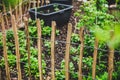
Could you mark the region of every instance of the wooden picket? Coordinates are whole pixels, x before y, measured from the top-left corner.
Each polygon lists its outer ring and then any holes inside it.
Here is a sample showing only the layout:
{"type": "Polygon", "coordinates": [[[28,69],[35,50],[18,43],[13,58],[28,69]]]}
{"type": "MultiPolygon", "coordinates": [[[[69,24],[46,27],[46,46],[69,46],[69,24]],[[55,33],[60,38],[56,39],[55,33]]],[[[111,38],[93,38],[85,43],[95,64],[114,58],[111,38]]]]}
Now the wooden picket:
{"type": "MultiPolygon", "coordinates": [[[[3,17],[5,17],[6,25],[10,24],[8,23],[8,19],[6,15],[3,17]]],[[[6,9],[4,5],[3,8],[3,12],[6,13],[6,9]]]]}
{"type": "Polygon", "coordinates": [[[18,76],[18,80],[22,80],[21,69],[20,62],[20,58],[19,45],[19,41],[18,37],[17,28],[15,20],[15,16],[13,14],[12,17],[12,25],[14,34],[15,44],[16,58],[16,62],[18,73],[17,71],[18,76]]]}
{"type": "Polygon", "coordinates": [[[98,48],[98,39],[96,37],[94,47],[93,58],[92,71],[92,79],[95,80],[96,78],[96,66],[97,60],[98,48]]]}
{"type": "Polygon", "coordinates": [[[80,39],[81,43],[80,46],[81,44],[80,50],[79,63],[78,67],[79,65],[79,67],[78,80],[82,80],[82,62],[83,54],[84,50],[83,52],[84,48],[84,27],[81,27],[80,30],[80,39]]]}
{"type": "Polygon", "coordinates": [[[6,34],[4,22],[3,17],[2,18],[1,22],[2,30],[2,35],[3,47],[3,51],[4,55],[5,63],[6,74],[7,80],[10,80],[10,72],[8,62],[7,50],[6,41],[6,34]]]}
{"type": "MultiPolygon", "coordinates": [[[[114,63],[113,61],[114,57],[114,48],[110,46],[109,45],[109,49],[108,62],[108,80],[112,80],[113,69],[114,63]]],[[[113,39],[114,35],[114,31],[110,31],[111,37],[111,41],[113,39]]]]}
{"type": "Polygon", "coordinates": [[[56,25],[55,21],[52,21],[52,27],[51,40],[51,74],[52,80],[55,80],[55,55],[54,57],[55,53],[55,31],[56,27],[55,29],[56,25]]]}
{"type": "Polygon", "coordinates": [[[69,60],[70,46],[70,41],[71,43],[70,39],[71,41],[72,29],[72,24],[70,22],[68,25],[67,37],[66,40],[66,46],[65,59],[65,80],[69,80],[69,60]]]}
{"type": "Polygon", "coordinates": [[[38,38],[37,44],[38,46],[38,60],[39,72],[39,78],[40,76],[39,80],[43,80],[42,67],[42,45],[41,41],[42,43],[41,37],[42,39],[41,34],[41,27],[40,20],[38,19],[35,21],[37,22],[37,26],[38,38]]]}

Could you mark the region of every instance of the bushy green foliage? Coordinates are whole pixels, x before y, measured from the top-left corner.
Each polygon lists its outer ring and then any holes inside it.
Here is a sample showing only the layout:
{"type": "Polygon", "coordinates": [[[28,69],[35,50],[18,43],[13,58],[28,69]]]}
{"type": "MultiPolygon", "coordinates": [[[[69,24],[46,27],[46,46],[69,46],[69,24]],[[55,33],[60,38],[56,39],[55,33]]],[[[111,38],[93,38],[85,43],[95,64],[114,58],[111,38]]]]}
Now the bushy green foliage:
{"type": "MultiPolygon", "coordinates": [[[[94,28],[98,26],[100,27],[104,27],[105,24],[110,24],[108,23],[112,22],[114,17],[111,15],[107,13],[106,12],[107,8],[108,7],[104,6],[105,9],[100,10],[102,9],[98,10],[96,5],[97,5],[95,1],[94,0],[90,0],[90,1],[83,3],[84,4],[80,6],[80,9],[82,10],[77,10],[79,11],[75,13],[75,15],[76,16],[81,17],[80,18],[80,19],[77,26],[78,28],[83,27],[94,28]],[[78,16],[79,15],[76,15],[77,14],[81,14],[80,13],[82,14],[78,16]],[[82,11],[83,13],[81,13],[82,11]]],[[[106,4],[100,4],[103,5],[108,5],[106,4]]]]}
{"type": "Polygon", "coordinates": [[[5,4],[5,5],[8,9],[9,6],[14,7],[18,5],[18,3],[19,3],[23,0],[2,0],[3,4],[5,4]]]}
{"type": "MultiPolygon", "coordinates": [[[[64,59],[61,61],[60,70],[56,70],[55,74],[56,76],[56,80],[64,80],[65,78],[65,70],[66,72],[65,67],[65,60],[64,59]]],[[[76,79],[78,78],[78,74],[79,73],[75,72],[75,67],[72,61],[71,63],[70,61],[69,66],[69,71],[71,78],[76,79]]]]}
{"type": "Polygon", "coordinates": [[[96,36],[99,40],[104,42],[108,44],[108,46],[113,47],[115,48],[119,46],[118,44],[120,43],[120,31],[119,33],[120,29],[120,23],[113,23],[112,25],[108,25],[104,26],[104,29],[98,28],[100,27],[96,28],[95,29],[95,34],[96,36]],[[112,39],[111,35],[112,36],[114,37],[112,39]],[[110,34],[112,33],[112,35],[110,34]],[[112,32],[111,32],[111,31],[112,31],[112,32]]]}

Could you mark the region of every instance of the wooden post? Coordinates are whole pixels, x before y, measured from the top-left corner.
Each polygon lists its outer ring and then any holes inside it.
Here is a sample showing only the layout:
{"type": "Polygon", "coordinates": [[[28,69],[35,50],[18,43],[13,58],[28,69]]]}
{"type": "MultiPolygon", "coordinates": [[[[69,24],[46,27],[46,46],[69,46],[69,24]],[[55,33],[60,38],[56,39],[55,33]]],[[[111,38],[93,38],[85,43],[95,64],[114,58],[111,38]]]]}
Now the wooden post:
{"type": "Polygon", "coordinates": [[[1,24],[2,28],[2,35],[3,47],[3,51],[5,63],[6,76],[7,80],[10,80],[10,72],[8,62],[7,50],[6,43],[6,35],[4,22],[3,17],[1,18],[2,20],[1,24]]]}
{"type": "Polygon", "coordinates": [[[40,0],[43,2],[41,2],[41,6],[43,6],[44,2],[45,4],[44,0],[40,0]]]}
{"type": "Polygon", "coordinates": [[[30,63],[31,65],[30,58],[31,55],[30,50],[30,40],[29,35],[28,24],[28,20],[25,16],[24,18],[25,28],[26,37],[27,41],[26,40],[27,45],[26,43],[28,55],[28,62],[29,72],[28,70],[29,74],[28,72],[29,76],[28,80],[31,80],[31,76],[30,63]]]}
{"type": "Polygon", "coordinates": [[[28,9],[32,8],[31,7],[31,0],[28,0],[28,9]]]}
{"type": "MultiPolygon", "coordinates": [[[[9,23],[8,22],[7,14],[4,15],[7,26],[8,26],[9,23]]],[[[4,4],[3,6],[3,10],[5,14],[6,13],[6,9],[4,4]]]]}
{"type": "Polygon", "coordinates": [[[20,2],[19,5],[19,13],[20,21],[20,25],[17,27],[21,27],[22,25],[22,4],[22,0],[21,1],[21,2],[19,1],[20,2]]]}
{"type": "Polygon", "coordinates": [[[17,71],[18,76],[18,80],[22,80],[21,70],[20,63],[20,59],[19,46],[19,41],[18,37],[17,28],[15,20],[15,17],[16,16],[12,15],[12,24],[14,35],[15,41],[15,45],[16,57],[16,61],[17,69],[18,73],[17,71]]]}
{"type": "Polygon", "coordinates": [[[66,42],[66,46],[65,59],[65,72],[66,70],[65,75],[65,80],[69,80],[69,59],[70,47],[71,38],[72,30],[72,24],[70,22],[68,25],[68,29],[66,42]]]}
{"type": "Polygon", "coordinates": [[[39,7],[39,6],[40,2],[39,4],[40,0],[37,0],[37,7],[39,7]]]}
{"type": "Polygon", "coordinates": [[[79,67],[78,80],[82,80],[82,61],[84,48],[84,27],[81,27],[80,30],[80,37],[81,45],[80,50],[79,63],[79,67]]]}
{"type": "Polygon", "coordinates": [[[33,0],[33,3],[35,9],[36,7],[36,0],[33,0]]]}
{"type": "Polygon", "coordinates": [[[95,80],[96,76],[96,67],[97,57],[98,51],[97,53],[98,49],[97,51],[98,47],[98,39],[96,37],[95,39],[94,49],[93,58],[92,71],[92,79],[95,80]]]}
{"type": "Polygon", "coordinates": [[[18,8],[16,8],[15,13],[16,20],[18,20],[18,8]]]}
{"type": "Polygon", "coordinates": [[[43,80],[42,67],[42,47],[41,49],[42,45],[41,40],[42,42],[41,37],[41,26],[40,21],[41,20],[37,19],[37,26],[38,38],[38,42],[37,40],[38,46],[38,59],[39,71],[39,76],[40,76],[39,80],[43,80]]]}
{"type": "MultiPolygon", "coordinates": [[[[113,61],[114,57],[114,47],[113,46],[109,46],[109,50],[108,61],[108,80],[112,80],[112,76],[114,63],[113,61]]],[[[109,32],[111,33],[111,39],[112,41],[114,31],[109,32]]]]}
{"type": "Polygon", "coordinates": [[[51,72],[52,80],[55,80],[55,55],[54,57],[55,53],[55,29],[56,25],[55,21],[52,21],[52,26],[51,39],[51,72]]]}
{"type": "Polygon", "coordinates": [[[10,17],[12,17],[12,9],[10,5],[9,8],[10,17]]]}

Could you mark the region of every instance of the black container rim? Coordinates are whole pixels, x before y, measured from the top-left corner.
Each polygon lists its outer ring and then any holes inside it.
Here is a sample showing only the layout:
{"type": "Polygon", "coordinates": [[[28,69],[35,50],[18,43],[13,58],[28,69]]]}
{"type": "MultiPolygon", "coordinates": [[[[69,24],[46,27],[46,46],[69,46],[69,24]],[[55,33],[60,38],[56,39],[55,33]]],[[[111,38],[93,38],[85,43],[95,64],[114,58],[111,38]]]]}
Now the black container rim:
{"type": "Polygon", "coordinates": [[[73,6],[71,5],[62,4],[58,3],[51,3],[53,4],[44,5],[40,7],[37,7],[39,8],[43,8],[49,6],[58,4],[56,5],[60,5],[68,7],[67,8],[54,12],[43,14],[36,11],[36,12],[36,13],[35,12],[35,11],[32,10],[38,9],[37,8],[33,8],[29,9],[29,12],[33,12],[32,13],[38,14],[46,16],[53,15],[57,13],[60,13],[73,8],[73,6]]]}

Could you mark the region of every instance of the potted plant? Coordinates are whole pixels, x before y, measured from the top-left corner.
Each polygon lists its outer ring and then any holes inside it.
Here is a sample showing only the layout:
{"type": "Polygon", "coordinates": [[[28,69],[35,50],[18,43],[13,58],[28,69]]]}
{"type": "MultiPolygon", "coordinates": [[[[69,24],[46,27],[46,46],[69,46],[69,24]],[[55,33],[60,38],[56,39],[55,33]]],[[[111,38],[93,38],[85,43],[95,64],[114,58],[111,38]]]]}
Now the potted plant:
{"type": "Polygon", "coordinates": [[[72,9],[73,6],[64,4],[54,3],[53,4],[45,5],[41,7],[37,8],[33,8],[29,10],[29,11],[31,18],[31,19],[35,20],[37,18],[43,19],[45,23],[45,25],[49,25],[50,26],[51,25],[51,21],[56,21],[56,22],[58,26],[62,26],[67,23],[68,23],[71,13],[72,9]]]}

